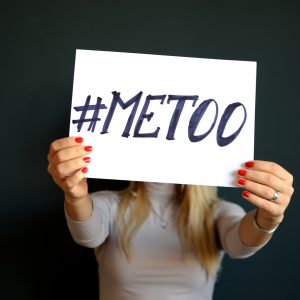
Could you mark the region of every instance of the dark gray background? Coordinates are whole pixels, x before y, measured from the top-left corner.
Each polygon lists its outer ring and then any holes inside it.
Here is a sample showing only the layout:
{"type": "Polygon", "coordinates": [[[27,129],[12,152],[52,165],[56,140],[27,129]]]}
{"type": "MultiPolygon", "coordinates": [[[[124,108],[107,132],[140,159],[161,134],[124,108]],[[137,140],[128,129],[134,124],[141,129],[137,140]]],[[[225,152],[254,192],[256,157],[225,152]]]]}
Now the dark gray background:
{"type": "MultiPolygon", "coordinates": [[[[224,270],[215,290],[215,299],[264,299],[268,300],[299,299],[298,283],[300,264],[298,177],[299,171],[299,94],[300,12],[298,1],[200,1],[130,1],[126,0],[88,1],[11,1],[0,6],[1,54],[1,143],[0,230],[1,236],[0,299],[55,299],[60,296],[70,299],[97,299],[97,272],[92,250],[77,246],[71,239],[66,227],[63,212],[63,194],[54,184],[46,172],[48,147],[52,140],[67,136],[71,101],[75,53],[75,49],[107,50],[198,57],[258,61],[255,143],[255,159],[275,160],[294,174],[296,192],[286,214],[285,221],[267,246],[253,257],[245,260],[233,260],[226,257],[223,264],[224,270]]],[[[248,210],[251,206],[245,204],[238,189],[222,189],[221,194],[227,198],[242,205],[248,210]]],[[[91,189],[122,188],[126,183],[95,180],[91,183],[91,189]]]]}

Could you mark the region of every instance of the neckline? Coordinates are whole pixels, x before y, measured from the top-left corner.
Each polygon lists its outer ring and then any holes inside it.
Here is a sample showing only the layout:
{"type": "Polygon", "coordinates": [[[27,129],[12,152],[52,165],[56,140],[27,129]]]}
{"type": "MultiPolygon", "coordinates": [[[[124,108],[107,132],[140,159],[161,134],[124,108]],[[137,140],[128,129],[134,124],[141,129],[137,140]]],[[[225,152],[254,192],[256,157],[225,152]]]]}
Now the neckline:
{"type": "Polygon", "coordinates": [[[172,218],[176,212],[175,205],[173,205],[176,197],[177,190],[175,184],[148,182],[144,183],[146,193],[148,194],[148,198],[150,202],[151,208],[155,218],[161,227],[164,229],[167,227],[172,218]]]}
{"type": "Polygon", "coordinates": [[[172,198],[176,195],[176,188],[175,184],[165,183],[149,182],[145,182],[144,185],[145,185],[145,189],[148,194],[150,197],[153,196],[157,197],[172,198]]]}

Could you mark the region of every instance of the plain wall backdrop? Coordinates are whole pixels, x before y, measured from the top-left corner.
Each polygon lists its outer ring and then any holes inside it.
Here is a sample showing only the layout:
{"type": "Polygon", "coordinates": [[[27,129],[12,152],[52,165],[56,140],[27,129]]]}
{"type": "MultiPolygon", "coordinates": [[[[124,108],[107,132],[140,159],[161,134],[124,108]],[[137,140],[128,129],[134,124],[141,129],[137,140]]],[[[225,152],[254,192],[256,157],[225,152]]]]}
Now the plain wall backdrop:
{"type": "MultiPolygon", "coordinates": [[[[51,141],[68,135],[75,56],[75,49],[86,49],[240,60],[257,60],[256,122],[255,131],[255,158],[276,161],[294,174],[296,191],[289,207],[284,221],[267,246],[251,258],[243,260],[232,260],[227,256],[223,262],[223,272],[216,286],[214,300],[229,299],[285,300],[299,299],[298,276],[300,269],[299,170],[299,125],[300,9],[299,2],[286,0],[276,1],[207,1],[176,0],[146,1],[115,0],[97,1],[29,1],[2,2],[0,7],[1,55],[0,81],[1,121],[1,136],[0,233],[1,241],[0,272],[0,298],[4,300],[55,299],[60,296],[69,299],[98,299],[97,266],[91,249],[82,248],[73,242],[67,229],[63,211],[63,193],[55,186],[47,172],[47,153],[51,141]]],[[[222,196],[241,205],[247,210],[253,209],[240,196],[240,189],[229,188],[219,190],[222,196]]],[[[127,183],[92,179],[90,189],[121,189],[127,183]]]]}

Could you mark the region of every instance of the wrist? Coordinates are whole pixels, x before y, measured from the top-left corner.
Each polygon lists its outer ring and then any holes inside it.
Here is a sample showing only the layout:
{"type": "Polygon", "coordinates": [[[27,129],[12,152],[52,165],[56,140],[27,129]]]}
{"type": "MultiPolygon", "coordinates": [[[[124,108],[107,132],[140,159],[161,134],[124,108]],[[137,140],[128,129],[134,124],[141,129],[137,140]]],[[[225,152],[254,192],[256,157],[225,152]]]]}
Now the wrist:
{"type": "Polygon", "coordinates": [[[92,200],[88,194],[84,197],[74,199],[74,198],[65,196],[65,209],[67,214],[72,220],[77,221],[83,222],[90,218],[92,214],[93,210],[93,204],[92,200]]]}
{"type": "Polygon", "coordinates": [[[284,216],[283,214],[275,217],[275,216],[264,215],[264,214],[260,209],[256,209],[256,215],[257,223],[262,227],[267,229],[271,229],[280,224],[281,223],[282,223],[284,216]]]}
{"type": "Polygon", "coordinates": [[[257,208],[254,212],[253,217],[253,221],[256,228],[260,231],[266,233],[273,233],[278,227],[281,223],[283,219],[283,216],[278,217],[274,218],[269,218],[267,219],[260,216],[259,211],[257,208]]]}
{"type": "Polygon", "coordinates": [[[88,195],[87,195],[80,197],[76,197],[76,198],[69,195],[65,193],[65,202],[67,205],[76,206],[81,205],[89,198],[88,195]]]}

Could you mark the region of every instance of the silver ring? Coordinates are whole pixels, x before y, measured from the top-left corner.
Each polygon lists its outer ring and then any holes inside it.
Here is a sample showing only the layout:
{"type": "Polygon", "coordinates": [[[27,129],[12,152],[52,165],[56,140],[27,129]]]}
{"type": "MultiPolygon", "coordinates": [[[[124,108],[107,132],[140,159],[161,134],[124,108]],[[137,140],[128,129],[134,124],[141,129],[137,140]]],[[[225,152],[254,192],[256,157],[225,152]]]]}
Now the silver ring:
{"type": "Polygon", "coordinates": [[[279,197],[279,192],[275,191],[275,192],[271,200],[272,201],[276,201],[279,197]]]}

